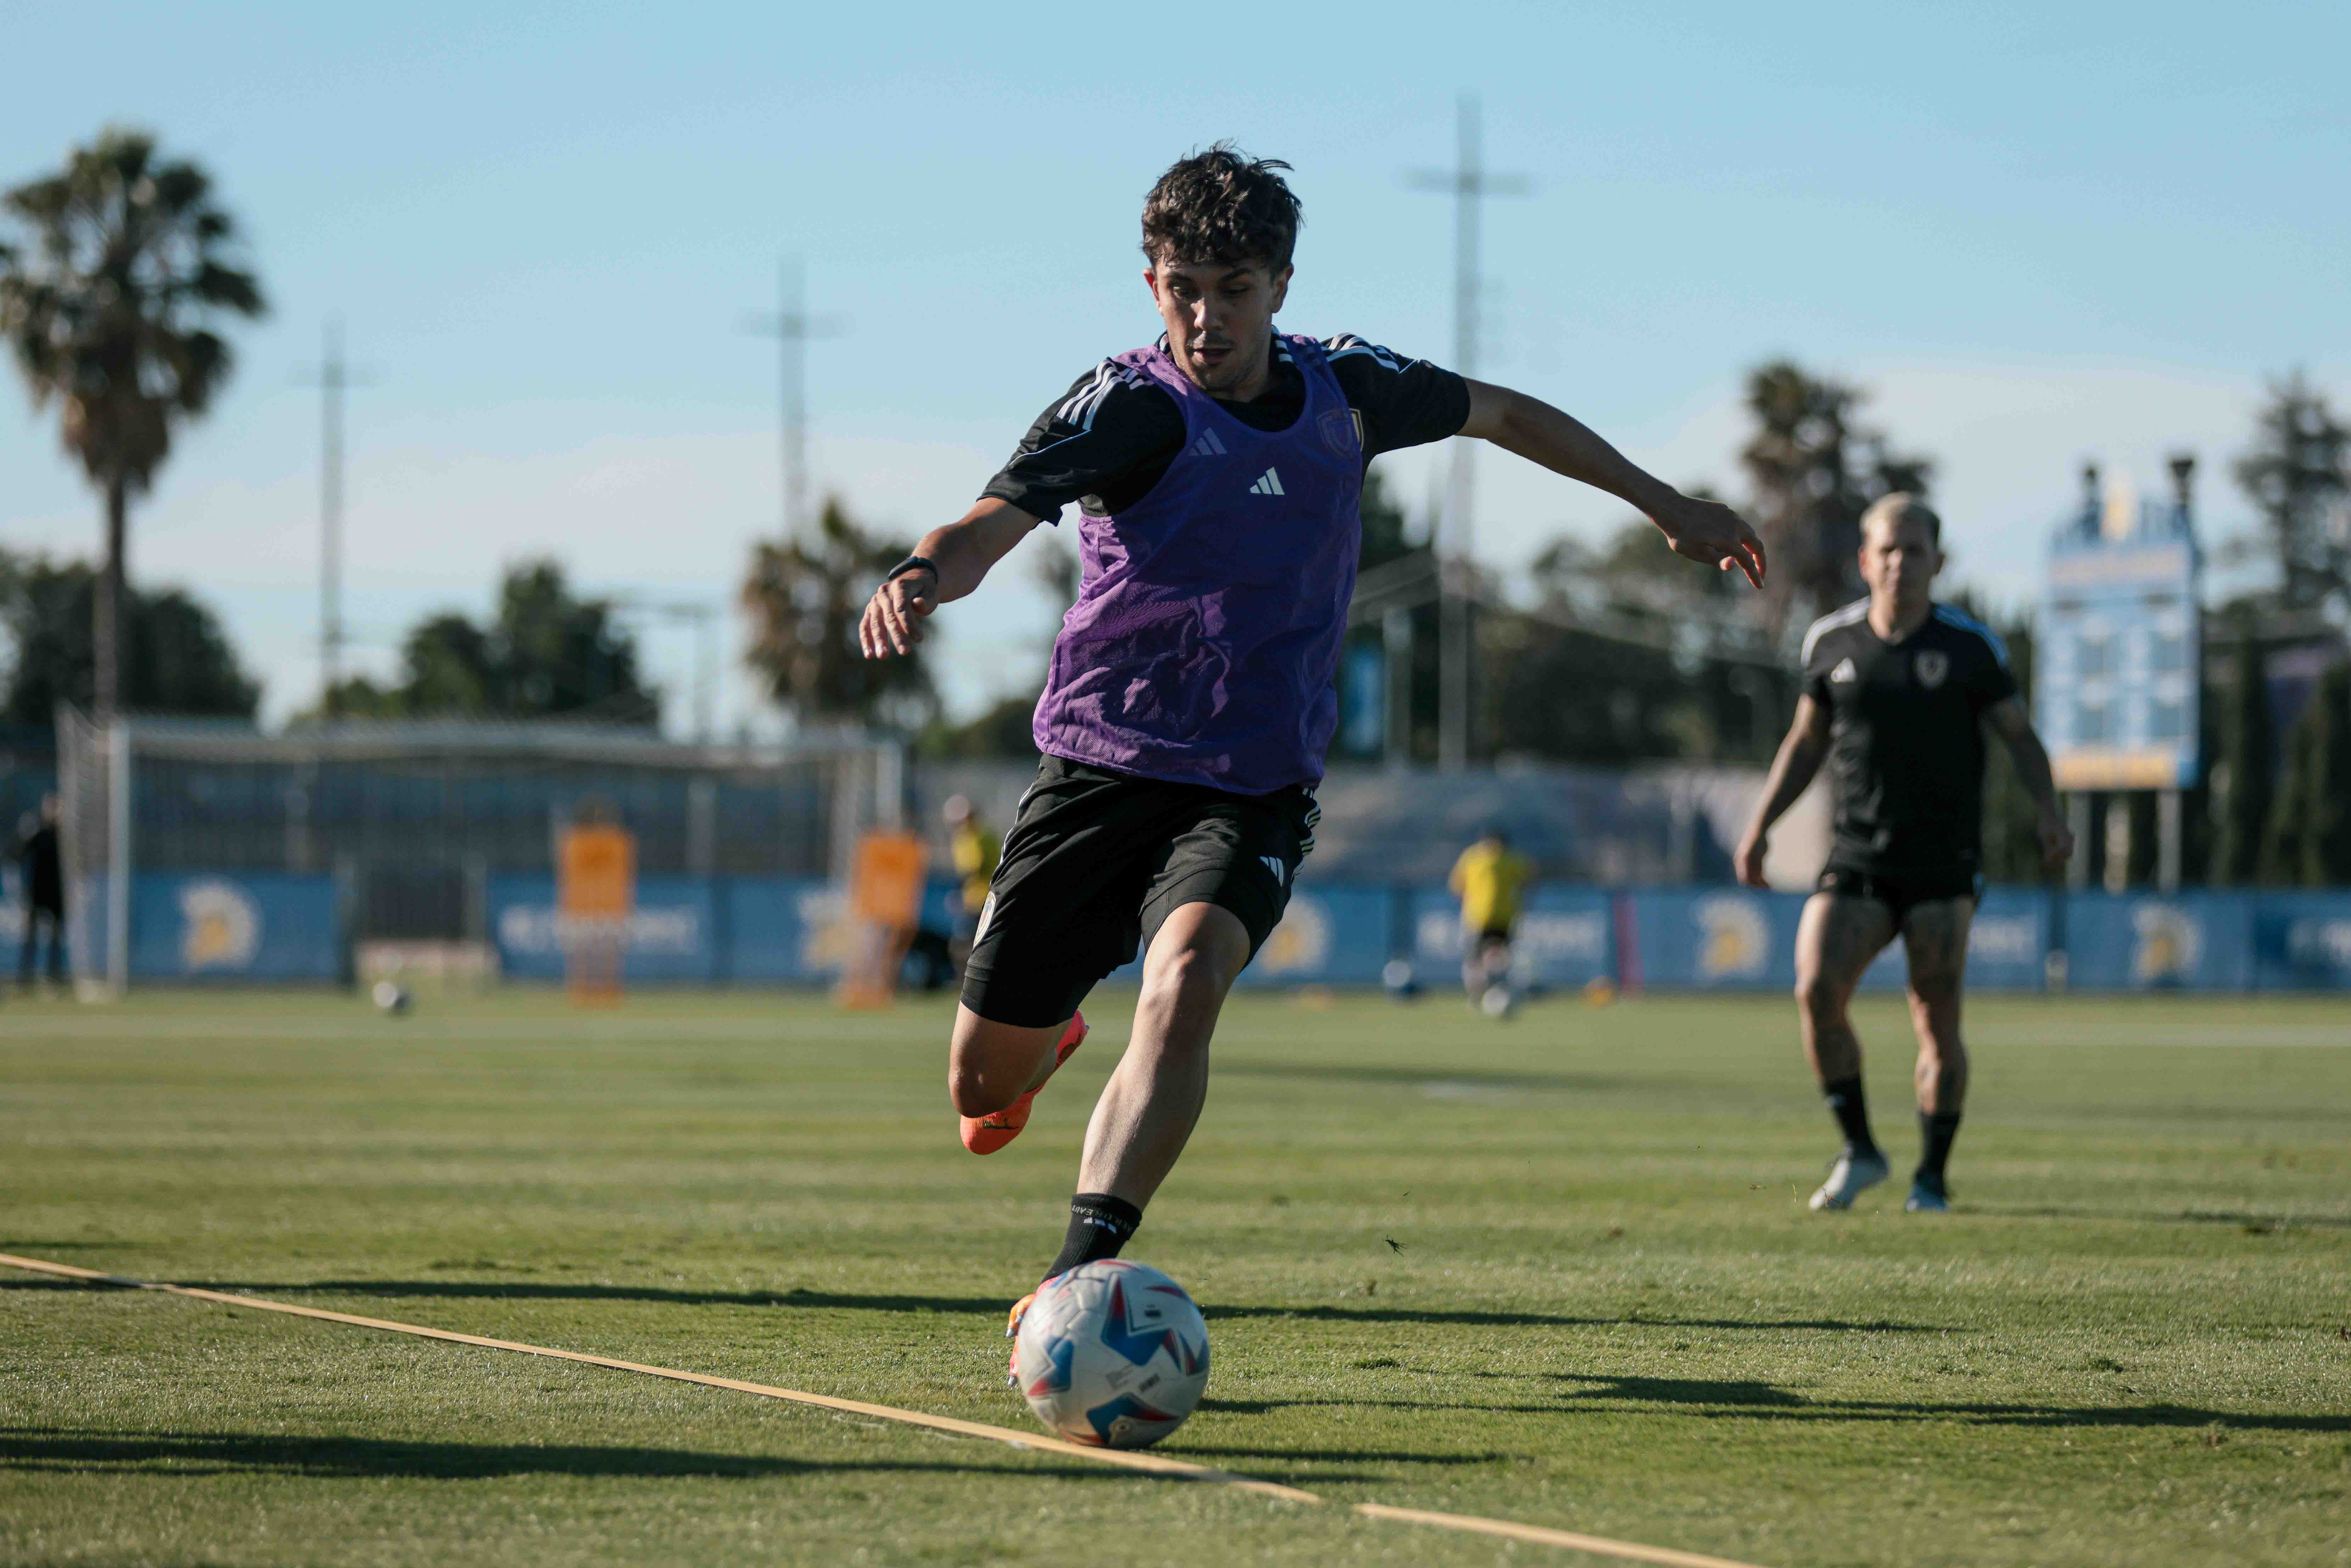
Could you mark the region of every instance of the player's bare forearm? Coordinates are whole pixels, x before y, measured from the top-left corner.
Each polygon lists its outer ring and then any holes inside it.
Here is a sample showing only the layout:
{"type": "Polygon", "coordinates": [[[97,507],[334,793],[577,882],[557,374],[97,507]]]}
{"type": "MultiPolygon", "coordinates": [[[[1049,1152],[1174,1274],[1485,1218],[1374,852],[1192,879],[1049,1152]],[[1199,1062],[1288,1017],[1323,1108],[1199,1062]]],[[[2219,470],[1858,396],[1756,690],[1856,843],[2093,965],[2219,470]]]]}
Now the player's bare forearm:
{"type": "Polygon", "coordinates": [[[1989,723],[2008,748],[2020,779],[2035,803],[2039,818],[2037,831],[2045,863],[2053,869],[2070,858],[2074,847],[2072,831],[2064,825],[2049,757],[2032,725],[2022,697],[2011,696],[1994,706],[1987,715],[1989,723]]]}
{"type": "Polygon", "coordinates": [[[1991,709],[1991,725],[2010,751],[2020,778],[2037,807],[2043,811],[2054,816],[2060,810],[2052,765],[2045,748],[2030,722],[2021,699],[2011,697],[1991,709]]]}
{"type": "Polygon", "coordinates": [[[1470,411],[1460,434],[1487,440],[1559,474],[1620,497],[1652,518],[1676,553],[1727,570],[1738,569],[1760,588],[1766,571],[1765,549],[1754,532],[1729,507],[1684,495],[1640,468],[1598,434],[1564,412],[1523,392],[1469,380],[1470,411]]]}
{"type": "Polygon", "coordinates": [[[913,553],[931,559],[938,566],[937,601],[949,602],[974,592],[990,570],[1040,523],[1040,519],[1005,501],[990,497],[979,501],[959,520],[933,530],[918,542],[913,553]]]}
{"type": "Polygon", "coordinates": [[[922,623],[942,603],[963,598],[976,590],[991,569],[1041,520],[1007,502],[986,497],[957,521],[933,530],[917,542],[913,554],[933,562],[933,570],[913,569],[880,585],[867,603],[859,626],[860,646],[866,658],[879,658],[908,653],[923,640],[922,623]]]}
{"type": "Polygon", "coordinates": [[[1771,765],[1761,799],[1734,853],[1734,869],[1740,882],[1757,887],[1766,886],[1763,868],[1771,828],[1811,783],[1825,756],[1830,739],[1827,712],[1808,694],[1800,696],[1795,718],[1771,765]]]}
{"type": "Polygon", "coordinates": [[[1808,694],[1800,697],[1796,716],[1774,759],[1767,778],[1764,792],[1754,815],[1752,831],[1759,834],[1768,831],[1812,783],[1827,751],[1829,739],[1825,711],[1808,694]]]}

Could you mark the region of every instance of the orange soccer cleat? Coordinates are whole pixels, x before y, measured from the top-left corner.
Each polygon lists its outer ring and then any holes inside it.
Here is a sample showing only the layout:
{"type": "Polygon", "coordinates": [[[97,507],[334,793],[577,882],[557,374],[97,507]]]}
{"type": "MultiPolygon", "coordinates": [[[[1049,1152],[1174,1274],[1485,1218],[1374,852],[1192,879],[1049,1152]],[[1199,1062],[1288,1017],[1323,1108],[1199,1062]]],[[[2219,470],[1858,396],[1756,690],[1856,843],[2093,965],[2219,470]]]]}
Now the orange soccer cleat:
{"type": "MultiPolygon", "coordinates": [[[[986,1155],[998,1151],[1015,1139],[1027,1124],[1038,1089],[1030,1089],[1006,1109],[982,1117],[961,1117],[962,1144],[974,1154],[986,1155]]],[[[1057,1071],[1081,1044],[1089,1032],[1081,1011],[1074,1016],[1058,1044],[1054,1067],[1057,1071]]]]}

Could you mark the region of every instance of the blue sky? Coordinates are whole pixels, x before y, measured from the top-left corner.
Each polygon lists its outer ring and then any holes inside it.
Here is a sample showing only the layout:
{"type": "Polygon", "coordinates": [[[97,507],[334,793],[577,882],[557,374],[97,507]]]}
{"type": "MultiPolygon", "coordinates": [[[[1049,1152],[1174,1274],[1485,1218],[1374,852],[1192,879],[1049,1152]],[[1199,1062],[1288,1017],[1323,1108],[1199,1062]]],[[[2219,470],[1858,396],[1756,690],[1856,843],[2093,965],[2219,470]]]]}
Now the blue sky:
{"type": "MultiPolygon", "coordinates": [[[[1218,136],[1292,162],[1309,219],[1284,326],[1449,357],[1450,217],[1444,201],[1405,189],[1404,172],[1450,161],[1456,93],[1482,95],[1490,163],[1531,177],[1536,194],[1489,209],[1489,375],[1566,406],[1671,480],[1737,489],[1740,374],[1780,352],[1873,388],[1872,415],[1904,444],[1936,455],[1960,576],[2011,604],[2031,597],[2047,526],[2092,455],[2156,488],[2174,446],[2202,452],[2209,532],[2244,523],[2220,461],[2242,444],[2263,376],[2299,364],[2351,402],[2351,114],[2342,85],[2351,15],[2325,6],[1280,5],[1019,12],[989,7],[28,5],[0,0],[0,30],[19,65],[0,104],[0,182],[38,174],[110,120],[142,123],[208,165],[247,226],[276,312],[241,338],[237,381],[134,518],[133,573],[189,586],[225,612],[278,716],[316,694],[317,400],[298,383],[333,311],[372,384],[351,399],[349,601],[361,664],[388,669],[398,632],[427,608],[483,605],[502,561],[553,551],[590,587],[728,603],[752,538],[777,528],[774,352],[741,321],[770,302],[779,253],[805,256],[812,302],[850,327],[810,352],[816,481],[906,539],[961,510],[1037,411],[1092,361],[1152,335],[1134,245],[1140,194],[1171,158],[1218,136]]],[[[0,532],[12,545],[83,551],[96,535],[96,507],[11,372],[0,375],[0,532]]],[[[1051,612],[1017,570],[948,612],[946,689],[966,708],[1030,681],[1051,612]]],[[[1508,569],[1562,529],[1604,530],[1625,509],[1499,453],[1482,463],[1480,553],[1508,569]]],[[[684,706],[689,639],[651,632],[651,656],[684,706]]],[[[1426,455],[1388,459],[1406,497],[1426,495],[1426,455]]],[[[758,706],[737,677],[729,713],[758,706]]]]}

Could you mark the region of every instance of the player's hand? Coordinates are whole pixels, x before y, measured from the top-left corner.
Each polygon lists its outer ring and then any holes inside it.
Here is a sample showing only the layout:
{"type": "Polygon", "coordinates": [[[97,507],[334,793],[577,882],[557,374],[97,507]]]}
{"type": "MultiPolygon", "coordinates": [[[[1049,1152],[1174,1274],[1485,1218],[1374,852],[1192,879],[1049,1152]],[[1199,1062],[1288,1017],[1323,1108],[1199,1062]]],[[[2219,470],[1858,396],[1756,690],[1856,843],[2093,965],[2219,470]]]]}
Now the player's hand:
{"type": "Polygon", "coordinates": [[[2055,871],[2068,862],[2075,849],[2074,836],[2060,816],[2054,812],[2043,812],[2037,822],[2037,834],[2045,870],[2055,871]]]}
{"type": "Polygon", "coordinates": [[[1768,887],[1763,867],[1768,850],[1768,835],[1751,828],[1742,838],[1735,852],[1734,864],[1738,881],[1748,886],[1761,889],[1768,887]]]}
{"type": "Polygon", "coordinates": [[[1731,508],[1719,503],[1674,493],[1651,514],[1673,550],[1683,557],[1729,570],[1735,568],[1742,572],[1755,588],[1761,588],[1767,572],[1764,546],[1752,528],[1731,508]]]}
{"type": "Polygon", "coordinates": [[[917,568],[888,580],[876,590],[864,610],[859,626],[860,645],[865,657],[874,659],[910,654],[923,638],[922,623],[937,607],[937,580],[934,572],[917,568]]]}

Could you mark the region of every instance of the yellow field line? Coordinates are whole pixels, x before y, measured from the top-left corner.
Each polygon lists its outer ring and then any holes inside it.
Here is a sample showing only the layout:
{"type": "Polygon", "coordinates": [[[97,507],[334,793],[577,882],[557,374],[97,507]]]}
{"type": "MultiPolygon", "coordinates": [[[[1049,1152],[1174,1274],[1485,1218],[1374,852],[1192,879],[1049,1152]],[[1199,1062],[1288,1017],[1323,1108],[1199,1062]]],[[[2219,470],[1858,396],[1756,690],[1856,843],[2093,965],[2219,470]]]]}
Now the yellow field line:
{"type": "MultiPolygon", "coordinates": [[[[793,1389],[215,1291],[131,1278],[62,1263],[0,1253],[0,1265],[90,1283],[166,1294],[456,1343],[556,1359],[723,1389],[1008,1444],[1016,1448],[1062,1455],[1166,1478],[1222,1485],[1290,1501],[1320,1504],[1327,1500],[1310,1491],[1148,1452],[1089,1447],[1048,1436],[793,1389]]],[[[1358,1515],[1569,1548],[1598,1555],[1677,1568],[1755,1568],[1731,1560],[1499,1520],[1370,1503],[1352,1505],[1358,1515]]]]}

